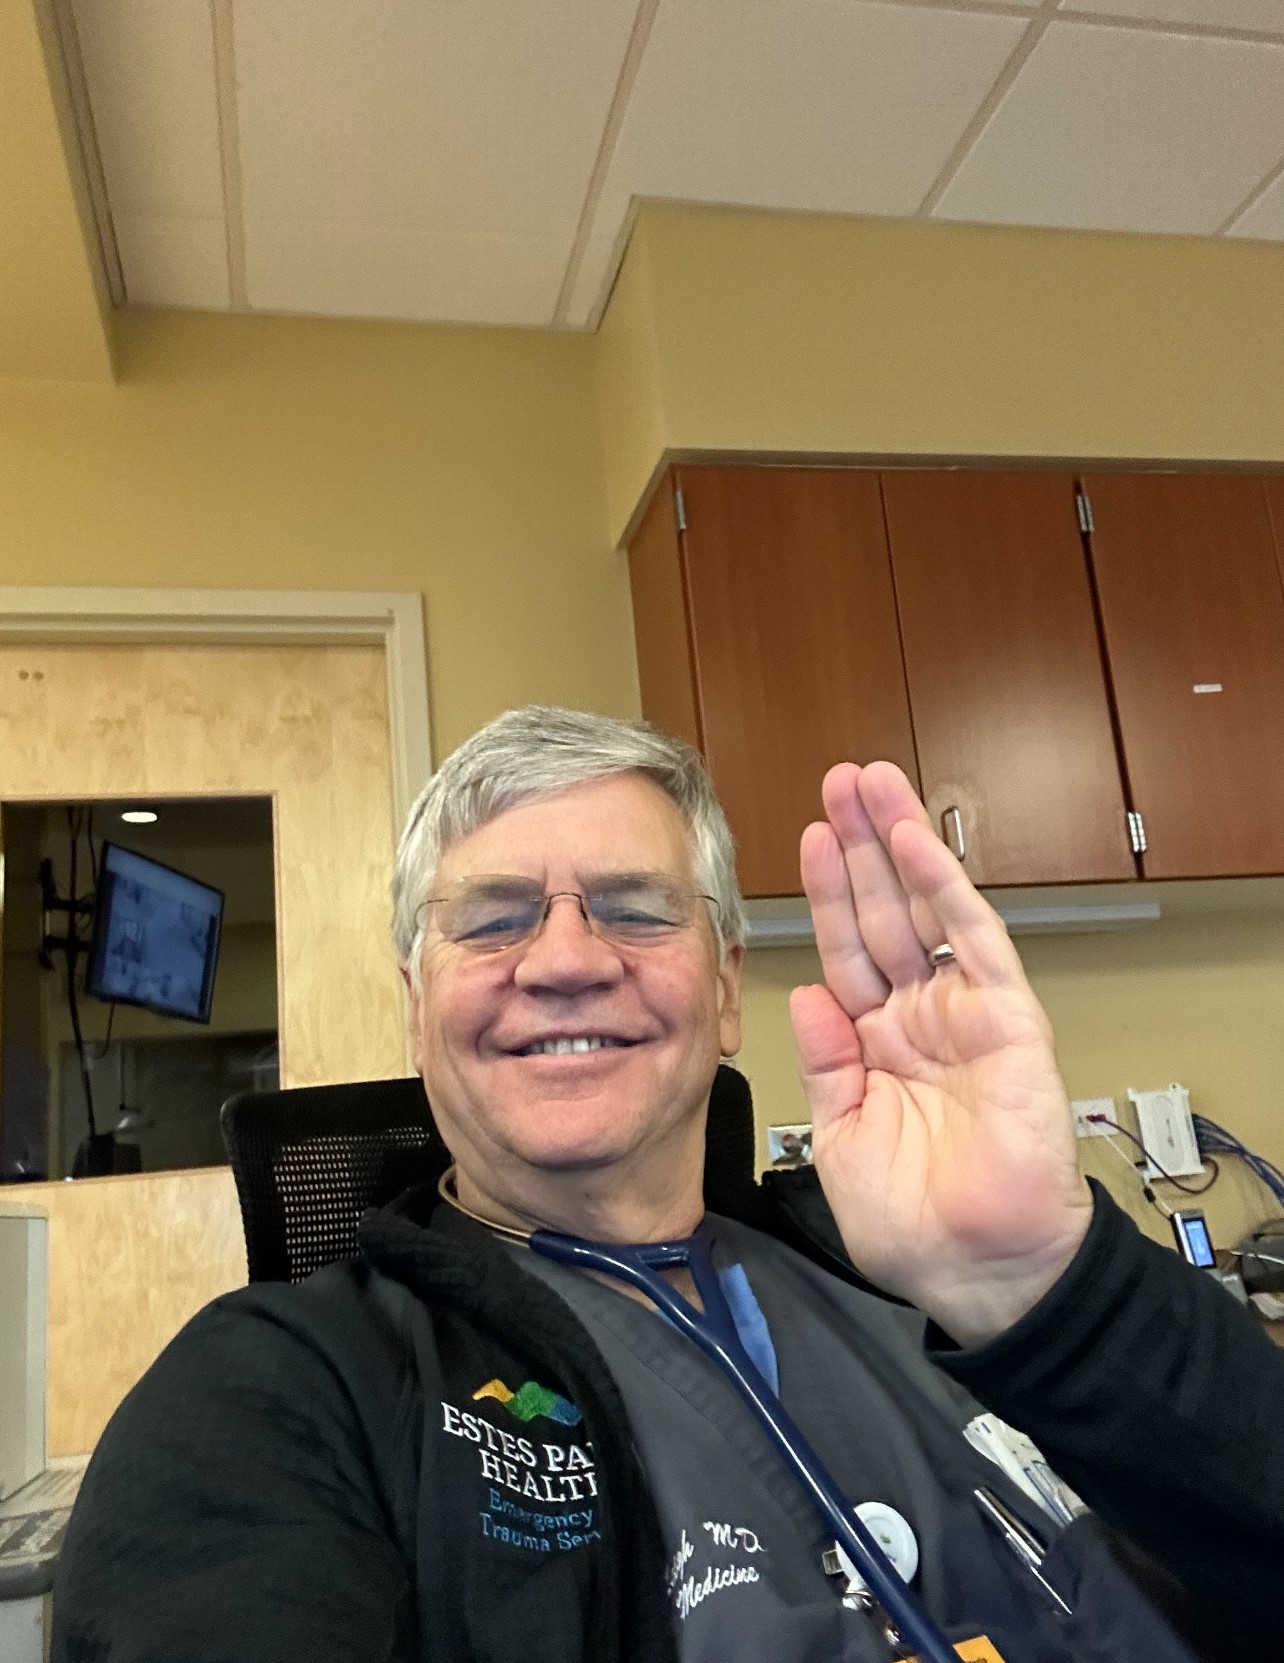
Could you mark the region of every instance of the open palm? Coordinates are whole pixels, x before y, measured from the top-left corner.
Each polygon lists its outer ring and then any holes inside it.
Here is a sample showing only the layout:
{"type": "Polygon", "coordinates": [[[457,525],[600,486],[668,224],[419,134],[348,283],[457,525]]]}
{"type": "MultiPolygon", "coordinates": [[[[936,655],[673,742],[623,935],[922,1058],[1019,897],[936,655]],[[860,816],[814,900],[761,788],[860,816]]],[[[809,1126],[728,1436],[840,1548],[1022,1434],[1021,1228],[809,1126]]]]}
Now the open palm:
{"type": "Polygon", "coordinates": [[[812,909],[826,986],[796,989],[791,1004],[803,1080],[813,1114],[813,1147],[818,1174],[852,1261],[877,1284],[918,1304],[962,1343],[976,1343],[1002,1331],[1036,1302],[1072,1259],[1091,1217],[1091,1195],[1077,1169],[1072,1121],[1052,1050],[1051,1032],[1004,927],[933,832],[904,774],[888,763],[843,764],[829,772],[823,792],[828,821],[809,827],[802,845],[803,880],[812,909]],[[934,970],[928,953],[948,940],[956,961],[934,970]]]}

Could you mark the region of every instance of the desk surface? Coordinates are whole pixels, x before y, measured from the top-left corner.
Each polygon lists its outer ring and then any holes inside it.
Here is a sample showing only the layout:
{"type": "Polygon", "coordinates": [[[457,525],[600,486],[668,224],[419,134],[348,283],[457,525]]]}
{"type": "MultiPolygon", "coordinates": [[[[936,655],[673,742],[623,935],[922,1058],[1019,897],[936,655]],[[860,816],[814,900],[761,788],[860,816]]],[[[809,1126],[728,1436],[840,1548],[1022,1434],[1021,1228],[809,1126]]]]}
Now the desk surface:
{"type": "Polygon", "coordinates": [[[86,1464],[86,1459],[53,1465],[0,1503],[0,1601],[26,1599],[46,1594],[52,1586],[55,1566],[86,1464]]]}

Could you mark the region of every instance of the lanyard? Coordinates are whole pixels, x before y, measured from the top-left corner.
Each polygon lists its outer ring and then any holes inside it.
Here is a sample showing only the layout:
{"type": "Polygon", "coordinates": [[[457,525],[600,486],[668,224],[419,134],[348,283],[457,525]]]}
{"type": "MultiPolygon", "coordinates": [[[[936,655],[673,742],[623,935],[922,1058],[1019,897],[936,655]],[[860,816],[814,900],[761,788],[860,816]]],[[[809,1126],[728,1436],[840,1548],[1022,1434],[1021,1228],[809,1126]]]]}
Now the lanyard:
{"type": "Polygon", "coordinates": [[[745,1347],[713,1265],[709,1228],[703,1222],[692,1237],[680,1241],[619,1246],[537,1229],[529,1238],[530,1248],[555,1262],[614,1275],[644,1293],[673,1325],[710,1357],[736,1386],[868,1586],[892,1626],[888,1637],[903,1656],[912,1651],[925,1663],[959,1663],[955,1650],[897,1573],[791,1418],[745,1347]],[[659,1272],[687,1266],[705,1309],[701,1311],[682,1297],[659,1272]]]}

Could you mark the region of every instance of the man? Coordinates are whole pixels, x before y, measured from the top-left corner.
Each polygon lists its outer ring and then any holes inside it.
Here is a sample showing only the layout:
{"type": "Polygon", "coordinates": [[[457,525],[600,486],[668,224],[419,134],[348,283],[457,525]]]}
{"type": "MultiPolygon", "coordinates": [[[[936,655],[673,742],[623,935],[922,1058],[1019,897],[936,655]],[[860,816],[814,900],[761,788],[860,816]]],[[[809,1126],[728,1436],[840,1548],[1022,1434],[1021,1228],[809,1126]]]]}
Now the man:
{"type": "Polygon", "coordinates": [[[1283,1529],[1279,1357],[1223,1291],[1147,1241],[1081,1175],[1049,1030],[1001,924],[933,833],[904,776],[887,764],[832,769],[801,857],[826,983],[794,993],[793,1018],[814,1127],[815,1169],[753,1194],[742,1220],[706,1215],[701,1186],[706,1116],[721,1059],[737,1051],[744,925],[726,824],[695,753],[641,725],[536,707],[502,716],[448,759],[416,805],[397,860],[393,932],[410,992],[415,1059],[454,1165],[443,1181],[364,1221],[361,1259],[293,1287],[256,1286],[214,1302],[169,1348],[115,1416],[90,1467],[59,1571],[53,1650],[58,1663],[322,1659],[642,1660],[874,1663],[902,1651],[859,1585],[831,1557],[833,1534],[730,1379],[633,1286],[549,1260],[528,1244],[538,1230],[622,1245],[712,1238],[716,1286],[678,1267],[669,1280],[690,1305],[727,1303],[738,1341],[936,1622],[973,1657],[1173,1663],[1265,1639],[1283,1529]],[[978,1401],[1028,1431],[1101,1516],[1058,1525],[962,1436],[978,1401]],[[1016,1522],[1005,1530],[975,1499],[981,1488],[1016,1522]]]}

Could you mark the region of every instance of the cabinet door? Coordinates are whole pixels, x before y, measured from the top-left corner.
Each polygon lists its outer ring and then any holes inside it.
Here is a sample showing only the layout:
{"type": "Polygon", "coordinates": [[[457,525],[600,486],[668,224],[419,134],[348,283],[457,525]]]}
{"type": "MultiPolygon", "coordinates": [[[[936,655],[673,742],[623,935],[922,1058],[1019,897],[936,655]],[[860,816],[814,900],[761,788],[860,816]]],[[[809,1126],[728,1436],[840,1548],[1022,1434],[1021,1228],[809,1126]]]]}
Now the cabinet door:
{"type": "Polygon", "coordinates": [[[1282,586],[1284,586],[1284,475],[1275,474],[1265,476],[1263,481],[1268,503],[1278,567],[1280,571],[1282,586]]]}
{"type": "Polygon", "coordinates": [[[1132,803],[1143,816],[1148,846],[1142,862],[1146,876],[1157,878],[1229,876],[1284,872],[1284,599],[1264,481],[1260,476],[1102,474],[1084,478],[1095,524],[1090,540],[1132,803]]]}
{"type": "Polygon", "coordinates": [[[1066,474],[888,471],[882,481],[912,712],[925,800],[934,823],[957,852],[961,833],[965,867],[976,883],[1001,885],[1136,878],[1089,576],[1076,515],[1074,478],[1066,474]]]}
{"type": "Polygon", "coordinates": [[[704,753],[738,842],[741,883],[747,896],[799,894],[798,838],[807,823],[823,814],[819,789],[826,769],[838,760],[892,759],[918,781],[878,481],[874,473],[853,470],[682,466],[674,474],[683,498],[686,528],[681,538],[697,710],[704,753]]]}
{"type": "Polygon", "coordinates": [[[642,713],[659,730],[704,750],[697,707],[685,584],[673,478],[667,474],[658,486],[629,546],[630,583],[642,713]]]}

